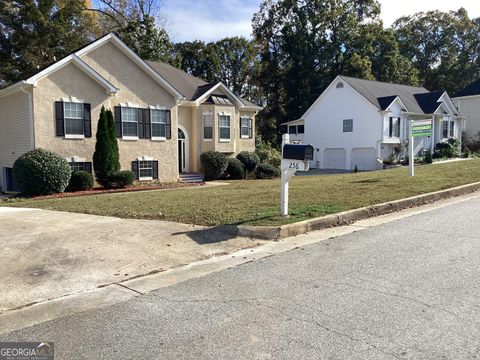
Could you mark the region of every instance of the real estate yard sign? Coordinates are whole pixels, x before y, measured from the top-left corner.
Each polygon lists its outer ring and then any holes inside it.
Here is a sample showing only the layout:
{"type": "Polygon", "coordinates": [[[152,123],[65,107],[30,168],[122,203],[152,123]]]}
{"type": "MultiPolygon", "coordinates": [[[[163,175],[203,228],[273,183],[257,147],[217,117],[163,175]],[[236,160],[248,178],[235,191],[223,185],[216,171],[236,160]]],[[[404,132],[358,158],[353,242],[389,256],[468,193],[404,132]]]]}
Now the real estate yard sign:
{"type": "Polygon", "coordinates": [[[410,138],[409,151],[409,172],[410,176],[414,177],[414,138],[421,137],[425,137],[432,136],[433,130],[433,125],[432,120],[423,120],[419,121],[411,120],[410,123],[410,138]]]}
{"type": "Polygon", "coordinates": [[[426,120],[421,121],[413,121],[412,125],[411,132],[412,137],[420,137],[431,136],[432,134],[432,121],[428,120],[426,120]]]}

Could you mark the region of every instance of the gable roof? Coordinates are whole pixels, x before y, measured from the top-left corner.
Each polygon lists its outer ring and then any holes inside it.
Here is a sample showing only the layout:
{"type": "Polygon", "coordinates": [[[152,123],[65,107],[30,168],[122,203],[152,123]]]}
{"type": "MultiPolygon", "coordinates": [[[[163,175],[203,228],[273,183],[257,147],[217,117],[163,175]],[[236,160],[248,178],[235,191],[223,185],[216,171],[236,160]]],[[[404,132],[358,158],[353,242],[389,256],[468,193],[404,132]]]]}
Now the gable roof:
{"type": "Polygon", "coordinates": [[[20,81],[5,88],[0,90],[0,96],[10,93],[10,89],[14,89],[18,88],[19,84],[30,84],[35,85],[37,81],[61,68],[67,64],[72,62],[83,71],[105,87],[109,93],[114,93],[118,90],[116,88],[81,59],[83,55],[87,54],[102,45],[108,42],[112,43],[116,46],[137,65],[162,86],[171,94],[178,99],[183,99],[182,94],[176,89],[165,79],[161,75],[155,71],[144,61],[129,48],[116,36],[111,33],[100,38],[72,53],[64,58],[41,70],[32,76],[25,80],[20,81]]]}
{"type": "Polygon", "coordinates": [[[439,91],[435,92],[425,93],[419,94],[415,94],[414,96],[417,102],[424,113],[429,114],[434,113],[438,108],[441,104],[440,99],[444,92],[442,91],[439,91]]]}
{"type": "Polygon", "coordinates": [[[166,63],[150,61],[146,61],[154,70],[166,79],[170,83],[188,100],[192,100],[198,88],[209,84],[205,81],[187,73],[181,70],[166,63]]]}
{"type": "Polygon", "coordinates": [[[463,89],[458,92],[454,97],[460,97],[471,96],[480,95],[480,78],[475,81],[467,86],[463,89]]]}
{"type": "Polygon", "coordinates": [[[367,80],[343,76],[338,76],[375,106],[380,109],[384,110],[385,102],[388,102],[389,98],[393,98],[390,104],[386,105],[388,107],[394,99],[394,97],[399,97],[409,112],[418,113],[424,113],[420,105],[417,101],[415,97],[416,94],[429,93],[427,89],[423,87],[410,86],[406,85],[389,83],[371,80],[367,80]]]}

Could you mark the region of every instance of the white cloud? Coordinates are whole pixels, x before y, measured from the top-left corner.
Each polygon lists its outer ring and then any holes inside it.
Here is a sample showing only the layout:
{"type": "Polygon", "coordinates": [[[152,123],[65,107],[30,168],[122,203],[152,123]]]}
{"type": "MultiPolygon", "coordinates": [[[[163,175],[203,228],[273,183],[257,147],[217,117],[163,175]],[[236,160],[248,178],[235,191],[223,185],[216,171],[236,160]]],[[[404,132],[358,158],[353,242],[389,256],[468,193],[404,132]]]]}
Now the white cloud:
{"type": "MultiPolygon", "coordinates": [[[[250,37],[252,32],[251,21],[254,13],[258,11],[261,0],[164,0],[165,7],[164,12],[167,22],[167,27],[172,39],[177,42],[199,39],[205,41],[213,41],[229,36],[241,36],[250,37]]],[[[382,7],[381,17],[385,26],[389,26],[398,18],[405,15],[411,15],[417,12],[437,9],[442,11],[457,10],[461,7],[466,8],[470,17],[480,17],[480,11],[479,0],[461,0],[457,2],[442,0],[380,0],[382,7]]]]}
{"type": "Polygon", "coordinates": [[[459,1],[433,0],[380,0],[382,7],[381,17],[385,26],[390,26],[399,17],[412,14],[423,11],[437,10],[444,11],[457,10],[462,7],[466,9],[471,18],[480,17],[480,11],[479,0],[463,0],[459,1]]]}

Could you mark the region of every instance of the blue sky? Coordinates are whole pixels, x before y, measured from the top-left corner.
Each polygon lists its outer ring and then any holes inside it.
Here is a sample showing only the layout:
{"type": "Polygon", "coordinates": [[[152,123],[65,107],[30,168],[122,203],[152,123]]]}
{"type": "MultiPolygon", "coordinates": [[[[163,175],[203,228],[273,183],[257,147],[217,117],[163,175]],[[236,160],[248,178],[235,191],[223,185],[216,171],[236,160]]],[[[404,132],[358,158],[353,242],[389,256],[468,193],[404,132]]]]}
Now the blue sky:
{"type": "MultiPolygon", "coordinates": [[[[217,40],[227,36],[244,36],[249,37],[251,33],[251,20],[254,13],[258,10],[261,0],[163,0],[163,13],[167,22],[167,29],[173,41],[189,41],[197,39],[208,41],[217,40]]],[[[380,0],[382,7],[382,13],[381,17],[387,26],[391,25],[394,20],[400,16],[412,14],[416,12],[437,9],[444,11],[455,10],[462,6],[467,9],[471,17],[480,17],[480,11],[479,0],[460,0],[456,1],[436,0],[380,0]]]]}

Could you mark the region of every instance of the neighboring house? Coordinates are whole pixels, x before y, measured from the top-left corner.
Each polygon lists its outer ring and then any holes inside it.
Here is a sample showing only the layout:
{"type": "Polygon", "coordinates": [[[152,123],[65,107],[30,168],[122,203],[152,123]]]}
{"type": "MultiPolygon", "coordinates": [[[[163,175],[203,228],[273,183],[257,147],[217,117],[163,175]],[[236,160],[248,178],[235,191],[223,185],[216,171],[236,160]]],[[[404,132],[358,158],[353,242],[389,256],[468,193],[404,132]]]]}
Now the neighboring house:
{"type": "Polygon", "coordinates": [[[262,108],[239,97],[220,82],[209,84],[167,64],[143,61],[113,34],[109,34],[68,56],[27,79],[0,90],[0,185],[7,190],[13,188],[12,167],[18,157],[31,149],[41,148],[53,151],[66,158],[74,169],[92,171],[92,157],[94,152],[97,123],[102,105],[114,112],[122,169],[133,169],[138,180],[178,181],[180,173],[201,171],[200,154],[211,149],[232,155],[243,150],[253,151],[255,147],[255,115],[262,108]]]}
{"type": "Polygon", "coordinates": [[[299,144],[303,143],[304,135],[304,120],[302,119],[298,119],[300,120],[295,120],[287,122],[281,125],[285,127],[285,131],[289,134],[290,140],[291,143],[295,143],[299,144]]]}
{"type": "Polygon", "coordinates": [[[464,139],[467,143],[479,138],[480,134],[480,78],[460,91],[452,98],[461,114],[467,118],[464,130],[464,139]]]}
{"type": "Polygon", "coordinates": [[[426,150],[432,150],[435,144],[451,137],[460,138],[462,129],[462,118],[446,92],[430,92],[424,88],[366,80],[342,76],[338,76],[319,97],[301,118],[305,121],[304,144],[313,144],[315,151],[314,160],[312,166],[324,169],[339,169],[352,170],[356,167],[360,170],[374,170],[382,167],[381,161],[391,158],[395,152],[402,148],[402,141],[408,138],[408,120],[433,120],[434,138],[417,138],[414,145],[415,153],[419,154],[426,150]]]}

